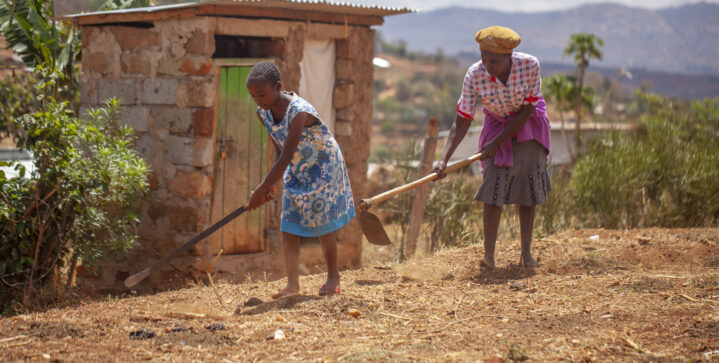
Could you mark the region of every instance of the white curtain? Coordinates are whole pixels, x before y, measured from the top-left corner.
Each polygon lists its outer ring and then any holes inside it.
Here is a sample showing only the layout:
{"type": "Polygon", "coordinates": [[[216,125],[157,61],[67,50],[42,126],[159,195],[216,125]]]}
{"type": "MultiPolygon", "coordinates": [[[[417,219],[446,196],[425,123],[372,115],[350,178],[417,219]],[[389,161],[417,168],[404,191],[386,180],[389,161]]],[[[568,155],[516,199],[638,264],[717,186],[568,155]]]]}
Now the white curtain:
{"type": "Polygon", "coordinates": [[[335,43],[333,39],[305,39],[302,62],[300,62],[301,78],[300,77],[299,95],[313,105],[329,129],[334,133],[335,121],[335,110],[333,106],[333,97],[335,81],[335,60],[336,56],[335,43]]]}

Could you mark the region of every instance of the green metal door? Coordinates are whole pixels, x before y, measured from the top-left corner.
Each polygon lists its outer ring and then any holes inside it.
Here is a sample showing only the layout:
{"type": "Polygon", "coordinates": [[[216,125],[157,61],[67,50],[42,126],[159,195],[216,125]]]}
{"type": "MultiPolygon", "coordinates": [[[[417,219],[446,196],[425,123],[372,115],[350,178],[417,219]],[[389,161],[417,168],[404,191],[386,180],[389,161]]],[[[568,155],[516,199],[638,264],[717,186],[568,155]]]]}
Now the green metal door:
{"type": "MultiPolygon", "coordinates": [[[[257,119],[256,106],[245,85],[251,66],[221,66],[220,73],[217,113],[215,185],[213,198],[212,221],[214,223],[248,201],[251,193],[262,181],[268,170],[268,133],[257,119]]],[[[211,253],[216,254],[222,249],[227,254],[251,253],[263,251],[266,245],[267,205],[257,210],[245,213],[227,225],[211,239],[211,253]]]]}

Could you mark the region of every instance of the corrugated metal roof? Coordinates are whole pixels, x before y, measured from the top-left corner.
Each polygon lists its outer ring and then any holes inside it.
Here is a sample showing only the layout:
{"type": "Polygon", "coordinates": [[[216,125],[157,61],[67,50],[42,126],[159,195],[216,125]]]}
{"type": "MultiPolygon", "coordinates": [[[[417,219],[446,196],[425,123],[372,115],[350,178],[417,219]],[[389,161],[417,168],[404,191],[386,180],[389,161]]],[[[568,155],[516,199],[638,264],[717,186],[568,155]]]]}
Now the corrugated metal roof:
{"type": "Polygon", "coordinates": [[[362,16],[387,16],[414,12],[414,10],[406,7],[390,7],[378,5],[368,5],[349,2],[320,0],[209,0],[199,2],[159,6],[118,10],[93,12],[67,15],[60,18],[68,20],[90,16],[116,14],[153,13],[158,13],[171,10],[198,7],[205,5],[234,5],[246,7],[269,8],[275,8],[295,10],[321,11],[331,13],[362,16]]]}

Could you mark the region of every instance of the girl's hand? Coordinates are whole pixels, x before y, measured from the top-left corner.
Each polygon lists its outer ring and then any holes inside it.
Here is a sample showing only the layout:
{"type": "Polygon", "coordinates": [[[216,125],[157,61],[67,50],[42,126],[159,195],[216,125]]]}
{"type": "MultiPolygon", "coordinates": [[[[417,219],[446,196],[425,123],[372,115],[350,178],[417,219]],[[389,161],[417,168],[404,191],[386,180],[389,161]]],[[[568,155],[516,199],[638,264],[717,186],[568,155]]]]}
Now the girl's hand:
{"type": "Polygon", "coordinates": [[[499,145],[498,145],[493,141],[491,141],[480,148],[479,152],[483,153],[479,160],[486,160],[494,157],[498,151],[499,145]]]}
{"type": "Polygon", "coordinates": [[[262,190],[259,188],[253,191],[251,195],[250,199],[247,205],[248,210],[253,210],[258,208],[267,201],[266,198],[268,192],[269,194],[269,190],[267,191],[262,190]]]}
{"type": "Polygon", "coordinates": [[[267,202],[274,199],[274,197],[276,192],[276,188],[273,184],[273,186],[271,186],[265,194],[265,202],[267,202]]]}

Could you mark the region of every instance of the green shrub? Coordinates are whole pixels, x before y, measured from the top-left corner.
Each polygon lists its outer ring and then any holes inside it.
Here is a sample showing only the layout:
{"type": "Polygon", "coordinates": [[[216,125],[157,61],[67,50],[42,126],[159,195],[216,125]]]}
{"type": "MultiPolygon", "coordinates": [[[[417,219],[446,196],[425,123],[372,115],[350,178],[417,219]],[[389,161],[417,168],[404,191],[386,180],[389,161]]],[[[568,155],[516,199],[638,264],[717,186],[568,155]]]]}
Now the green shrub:
{"type": "MultiPolygon", "coordinates": [[[[124,251],[131,247],[135,237],[133,226],[139,221],[133,211],[147,191],[147,165],[131,148],[132,130],[127,127],[119,127],[116,122],[120,104],[114,100],[109,100],[104,108],[89,111],[87,120],[76,118],[65,103],[59,103],[49,96],[43,98],[40,112],[24,116],[17,120],[18,129],[23,130],[19,145],[32,152],[35,160],[35,170],[28,174],[20,169],[20,177],[8,178],[0,171],[0,308],[7,310],[10,302],[22,296],[25,303],[32,298],[35,291],[58,273],[59,268],[80,258],[84,264],[95,265],[115,252],[124,251]]],[[[58,77],[51,77],[41,84],[42,93],[52,94],[58,77]]],[[[22,169],[19,164],[11,162],[6,164],[22,169]]]]}
{"type": "Polygon", "coordinates": [[[0,110],[0,137],[17,136],[18,131],[14,122],[14,120],[22,115],[35,112],[40,107],[40,102],[37,100],[38,92],[36,87],[37,81],[31,73],[19,72],[10,76],[0,78],[0,110]]]}
{"type": "Polygon", "coordinates": [[[639,130],[631,134],[614,132],[590,142],[589,151],[577,162],[573,181],[574,197],[574,208],[584,227],[629,228],[654,226],[673,227],[690,227],[716,225],[719,220],[719,153],[719,101],[713,100],[671,103],[655,94],[638,93],[639,101],[651,112],[639,120],[639,130]]]}

